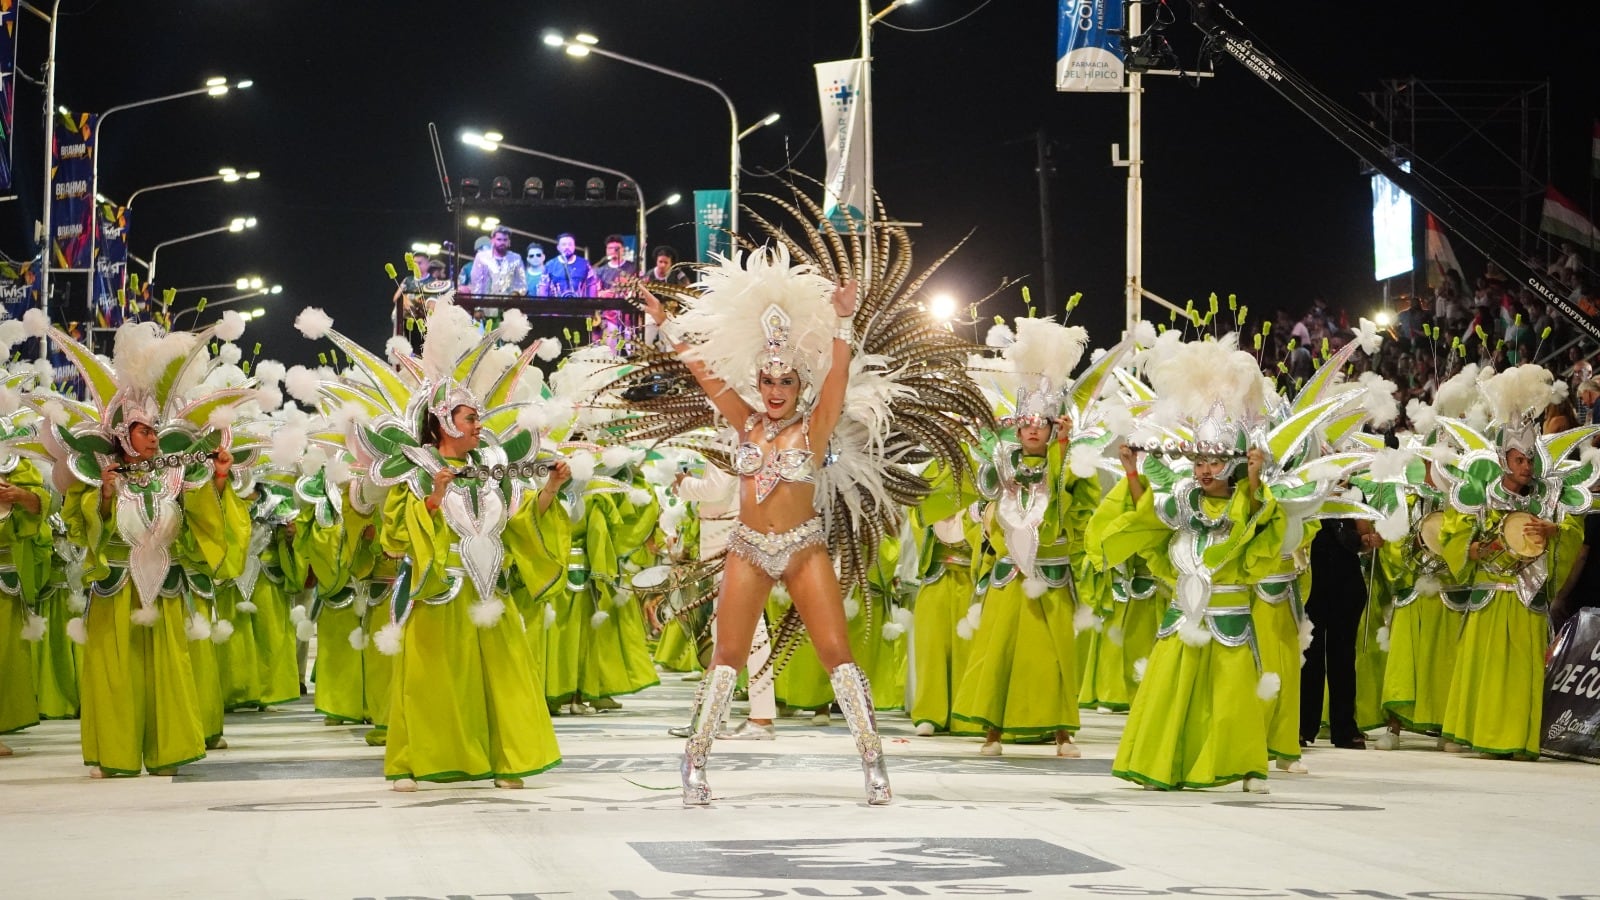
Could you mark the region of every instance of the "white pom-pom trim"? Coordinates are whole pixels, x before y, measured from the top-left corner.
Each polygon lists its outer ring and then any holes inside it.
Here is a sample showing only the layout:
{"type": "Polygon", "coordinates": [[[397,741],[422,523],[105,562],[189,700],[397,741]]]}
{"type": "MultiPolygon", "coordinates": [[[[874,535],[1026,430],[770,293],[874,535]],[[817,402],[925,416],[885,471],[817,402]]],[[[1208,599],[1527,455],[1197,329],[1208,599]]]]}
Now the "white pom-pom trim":
{"type": "Polygon", "coordinates": [[[956,628],[957,638],[964,640],[971,640],[974,634],[972,624],[964,618],[957,623],[956,628]]]}
{"type": "Polygon", "coordinates": [[[1179,628],[1179,637],[1186,644],[1193,647],[1203,647],[1213,639],[1210,630],[1203,622],[1197,622],[1186,619],[1179,628]]]}
{"type": "Polygon", "coordinates": [[[158,609],[154,607],[146,607],[141,605],[138,609],[134,610],[130,615],[130,619],[133,624],[148,627],[154,625],[160,614],[158,609]]]}
{"type": "Polygon", "coordinates": [[[295,317],[294,327],[310,340],[321,340],[333,326],[333,319],[325,313],[322,309],[314,307],[306,307],[295,317]]]}
{"type": "Polygon", "coordinates": [[[1148,658],[1141,658],[1134,661],[1133,666],[1133,679],[1136,684],[1140,683],[1144,680],[1148,665],[1148,658]]]}
{"type": "Polygon", "coordinates": [[[1382,626],[1378,629],[1376,637],[1380,650],[1386,652],[1389,650],[1390,636],[1390,630],[1389,626],[1382,626]]]}
{"type": "Polygon", "coordinates": [[[258,608],[252,601],[246,600],[242,600],[237,603],[235,608],[237,612],[247,614],[253,614],[257,612],[258,608]]]}
{"type": "Polygon", "coordinates": [[[1307,618],[1302,618],[1298,624],[1298,636],[1299,648],[1303,653],[1308,649],[1312,642],[1314,633],[1314,624],[1307,618]]]}
{"type": "Polygon", "coordinates": [[[543,617],[544,626],[548,628],[554,624],[557,618],[556,610],[553,605],[547,603],[544,610],[543,617]]]}
{"type": "Polygon", "coordinates": [[[42,640],[46,632],[47,622],[46,618],[33,613],[27,612],[21,630],[21,640],[28,642],[38,642],[42,640]]]}
{"type": "Polygon", "coordinates": [[[1040,578],[1030,576],[1024,579],[1023,586],[1024,594],[1030,599],[1036,599],[1043,596],[1049,588],[1049,584],[1040,578]]]}
{"type": "Polygon", "coordinates": [[[1257,697],[1263,700],[1271,700],[1277,697],[1281,689],[1281,677],[1275,672],[1265,672],[1260,677],[1256,690],[1257,697]]]}
{"type": "Polygon", "coordinates": [[[85,645],[87,637],[85,620],[80,616],[74,616],[68,620],[65,631],[71,641],[79,645],[85,645]]]}
{"type": "Polygon", "coordinates": [[[214,644],[221,644],[226,642],[231,638],[234,633],[234,625],[229,621],[224,619],[219,621],[214,624],[211,630],[210,639],[214,644]]]}
{"type": "Polygon", "coordinates": [[[77,614],[81,614],[87,609],[88,603],[88,599],[86,593],[80,589],[71,592],[67,599],[67,606],[70,612],[77,614]]]}
{"type": "Polygon", "coordinates": [[[398,623],[391,622],[383,626],[373,637],[374,645],[381,654],[387,656],[394,656],[400,653],[403,633],[402,628],[398,623]]]}
{"type": "Polygon", "coordinates": [[[843,599],[843,607],[845,614],[846,621],[852,621],[859,615],[861,607],[860,600],[853,596],[849,596],[843,599]]]}
{"type": "Polygon", "coordinates": [[[478,600],[469,607],[469,616],[474,625],[480,628],[492,628],[497,624],[505,611],[505,605],[500,599],[491,597],[478,600]]]}
{"type": "Polygon", "coordinates": [[[591,617],[590,622],[591,627],[597,629],[601,627],[609,618],[609,612],[603,610],[595,612],[591,617]]]}
{"type": "Polygon", "coordinates": [[[882,636],[885,641],[892,642],[898,639],[904,634],[905,630],[903,626],[896,622],[890,622],[884,624],[882,628],[882,636]]]}
{"type": "Polygon", "coordinates": [[[297,625],[308,618],[308,614],[305,606],[295,605],[290,608],[288,618],[291,623],[297,625]]]}
{"type": "Polygon", "coordinates": [[[309,643],[315,636],[315,623],[308,619],[303,619],[295,625],[296,636],[298,641],[309,643]]]}
{"type": "Polygon", "coordinates": [[[36,307],[27,310],[22,317],[22,323],[29,337],[42,338],[49,332],[49,320],[44,311],[36,307]]]}
{"type": "Polygon", "coordinates": [[[1096,614],[1095,610],[1089,606],[1080,604],[1075,609],[1073,620],[1074,633],[1082,633],[1086,631],[1099,631],[1102,626],[1102,621],[1096,614]]]}
{"type": "Polygon", "coordinates": [[[1125,638],[1124,631],[1122,627],[1118,625],[1112,625],[1107,628],[1105,632],[1107,640],[1113,645],[1119,647],[1123,645],[1125,638]]]}
{"type": "Polygon", "coordinates": [[[359,651],[364,650],[368,643],[368,637],[366,632],[362,628],[358,627],[349,632],[347,638],[348,642],[352,649],[359,651]]]}
{"type": "Polygon", "coordinates": [[[543,361],[553,361],[560,356],[562,349],[562,342],[556,338],[542,338],[539,342],[538,348],[535,352],[535,357],[543,361]]]}
{"type": "Polygon", "coordinates": [[[217,324],[214,334],[224,342],[233,342],[243,335],[246,325],[246,320],[237,312],[233,310],[226,310],[223,315],[221,321],[217,324]]]}
{"type": "Polygon", "coordinates": [[[188,638],[192,641],[201,641],[210,638],[213,630],[210,622],[202,613],[193,613],[188,619],[186,630],[188,638]]]}

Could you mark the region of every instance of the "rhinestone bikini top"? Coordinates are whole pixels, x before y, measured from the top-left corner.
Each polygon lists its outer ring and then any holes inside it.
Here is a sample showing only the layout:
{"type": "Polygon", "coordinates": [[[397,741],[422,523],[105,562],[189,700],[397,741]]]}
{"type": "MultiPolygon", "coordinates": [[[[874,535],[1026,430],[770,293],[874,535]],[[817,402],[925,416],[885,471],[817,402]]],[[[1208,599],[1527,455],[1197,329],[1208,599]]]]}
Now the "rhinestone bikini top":
{"type": "MultiPolygon", "coordinates": [[[[809,416],[804,421],[804,447],[777,449],[765,454],[759,445],[748,441],[741,443],[735,450],[732,461],[735,473],[741,476],[754,476],[756,483],[756,498],[758,503],[764,501],[780,481],[795,482],[813,482],[815,470],[809,436],[809,416]]],[[[745,423],[744,433],[751,433],[758,423],[759,414],[753,414],[745,423]]]]}

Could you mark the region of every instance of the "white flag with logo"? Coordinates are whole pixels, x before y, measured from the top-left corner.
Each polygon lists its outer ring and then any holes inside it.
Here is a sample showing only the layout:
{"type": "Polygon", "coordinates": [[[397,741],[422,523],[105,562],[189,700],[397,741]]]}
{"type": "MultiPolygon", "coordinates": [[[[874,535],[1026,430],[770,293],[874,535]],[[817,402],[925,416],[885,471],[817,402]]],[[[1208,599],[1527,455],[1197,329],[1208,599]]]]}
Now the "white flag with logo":
{"type": "Polygon", "coordinates": [[[826,172],[823,181],[825,193],[823,205],[826,216],[841,233],[852,229],[849,222],[863,223],[866,204],[870,202],[865,139],[866,125],[861,93],[865,81],[866,65],[863,59],[850,59],[815,64],[821,111],[821,123],[826,151],[826,172]]]}

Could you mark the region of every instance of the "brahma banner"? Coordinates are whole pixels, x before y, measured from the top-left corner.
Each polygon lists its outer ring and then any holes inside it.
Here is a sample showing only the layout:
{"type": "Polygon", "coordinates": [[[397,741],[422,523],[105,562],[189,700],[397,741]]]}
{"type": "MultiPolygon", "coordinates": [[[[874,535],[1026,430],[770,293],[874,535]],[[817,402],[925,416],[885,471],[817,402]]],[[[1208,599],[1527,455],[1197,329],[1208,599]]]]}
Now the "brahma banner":
{"type": "Polygon", "coordinates": [[[114,310],[120,309],[119,295],[126,284],[128,255],[127,236],[127,209],[109,202],[96,202],[97,224],[100,230],[96,248],[93,308],[95,320],[102,325],[115,325],[121,322],[109,322],[114,310]]]}
{"type": "Polygon", "coordinates": [[[15,70],[19,3],[15,0],[0,0],[0,190],[9,190],[12,186],[13,132],[15,70]]]}
{"type": "Polygon", "coordinates": [[[58,114],[51,116],[54,128],[49,201],[51,205],[50,265],[52,269],[89,270],[92,263],[90,256],[91,230],[95,225],[93,171],[94,138],[97,116],[87,112],[74,117],[58,114]]]}
{"type": "Polygon", "coordinates": [[[727,190],[696,190],[694,193],[697,261],[703,263],[712,262],[712,254],[727,256],[731,251],[731,237],[728,231],[731,220],[731,192],[727,190]]]}
{"type": "Polygon", "coordinates": [[[1123,88],[1124,56],[1120,35],[1112,33],[1124,29],[1124,12],[1122,0],[1059,0],[1056,82],[1056,90],[1066,92],[1117,92],[1123,88]]]}
{"type": "Polygon", "coordinates": [[[1552,650],[1547,670],[1542,717],[1543,733],[1542,752],[1549,756],[1600,763],[1600,608],[1583,608],[1563,627],[1552,650]]]}

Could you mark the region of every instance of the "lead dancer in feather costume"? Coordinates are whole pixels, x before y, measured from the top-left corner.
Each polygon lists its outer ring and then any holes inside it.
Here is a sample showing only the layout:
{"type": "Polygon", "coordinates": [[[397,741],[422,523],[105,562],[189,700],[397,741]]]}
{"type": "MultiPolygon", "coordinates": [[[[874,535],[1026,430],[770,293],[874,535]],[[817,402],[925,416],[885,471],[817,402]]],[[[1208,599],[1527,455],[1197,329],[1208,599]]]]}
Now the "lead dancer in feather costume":
{"type": "MultiPolygon", "coordinates": [[[[716,651],[682,763],[684,802],[701,806],[712,797],[705,775],[706,756],[729,702],[737,670],[746,661],[756,620],[773,585],[783,580],[826,668],[861,755],[869,804],[887,803],[891,797],[867,681],[850,654],[840,587],[828,551],[836,553],[845,587],[861,584],[885,533],[895,533],[903,508],[926,494],[926,484],[903,466],[937,457],[964,471],[963,441],[971,441],[971,423],[991,420],[981,394],[964,373],[967,346],[929,320],[912,299],[929,273],[909,281],[909,240],[902,229],[887,228],[874,237],[871,269],[864,267],[861,239],[836,232],[813,202],[797,194],[798,207],[775,200],[796,218],[806,244],[755,215],[777,245],[709,266],[696,290],[663,291],[682,308],[672,320],[656,296],[642,294],[644,309],[672,343],[674,355],[646,355],[641,366],[611,385],[624,397],[631,386],[668,384],[669,391],[625,404],[637,418],[614,425],[617,434],[630,439],[665,438],[710,425],[716,411],[740,432],[732,460],[718,460],[741,477],[740,521],[730,539],[718,601],[716,651]],[[867,277],[868,288],[857,290],[857,273],[867,277]]],[[[785,618],[775,639],[778,663],[797,632],[785,618]]]]}

